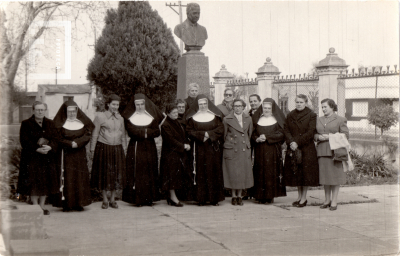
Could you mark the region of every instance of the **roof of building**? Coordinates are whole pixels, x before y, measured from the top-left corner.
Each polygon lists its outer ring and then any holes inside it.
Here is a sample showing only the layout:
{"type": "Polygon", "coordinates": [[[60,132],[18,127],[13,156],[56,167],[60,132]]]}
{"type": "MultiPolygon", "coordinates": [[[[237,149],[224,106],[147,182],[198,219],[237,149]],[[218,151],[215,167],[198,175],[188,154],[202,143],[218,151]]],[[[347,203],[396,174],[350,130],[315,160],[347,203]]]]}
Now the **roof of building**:
{"type": "Polygon", "coordinates": [[[264,73],[280,73],[278,67],[274,66],[272,62],[270,57],[269,56],[266,60],[266,61],[263,66],[259,68],[257,73],[255,74],[264,73]]]}
{"type": "Polygon", "coordinates": [[[39,89],[40,87],[44,88],[46,92],[44,93],[56,93],[75,94],[82,94],[91,93],[91,84],[89,83],[87,84],[63,84],[59,85],[49,84],[38,84],[39,89]]]}

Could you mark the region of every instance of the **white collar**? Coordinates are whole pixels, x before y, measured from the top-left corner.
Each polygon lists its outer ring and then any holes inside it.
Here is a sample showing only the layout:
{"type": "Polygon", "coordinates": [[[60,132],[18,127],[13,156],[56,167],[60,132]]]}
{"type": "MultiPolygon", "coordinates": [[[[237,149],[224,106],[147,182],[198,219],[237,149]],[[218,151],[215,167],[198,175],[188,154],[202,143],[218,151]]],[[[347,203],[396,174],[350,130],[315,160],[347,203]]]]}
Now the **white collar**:
{"type": "Polygon", "coordinates": [[[215,114],[209,110],[205,112],[198,111],[193,117],[194,120],[198,122],[208,122],[212,121],[215,117],[215,114]]]}
{"type": "Polygon", "coordinates": [[[135,112],[129,119],[132,124],[139,126],[144,126],[148,125],[152,122],[154,118],[146,111],[143,113],[141,113],[135,112]]]}
{"type": "Polygon", "coordinates": [[[274,116],[264,117],[266,116],[261,116],[258,122],[256,123],[260,126],[269,126],[274,124],[278,122],[277,121],[274,116]]]}
{"type": "Polygon", "coordinates": [[[78,130],[83,128],[84,126],[84,124],[79,120],[78,119],[72,120],[67,119],[62,127],[65,129],[70,130],[78,130]]]}

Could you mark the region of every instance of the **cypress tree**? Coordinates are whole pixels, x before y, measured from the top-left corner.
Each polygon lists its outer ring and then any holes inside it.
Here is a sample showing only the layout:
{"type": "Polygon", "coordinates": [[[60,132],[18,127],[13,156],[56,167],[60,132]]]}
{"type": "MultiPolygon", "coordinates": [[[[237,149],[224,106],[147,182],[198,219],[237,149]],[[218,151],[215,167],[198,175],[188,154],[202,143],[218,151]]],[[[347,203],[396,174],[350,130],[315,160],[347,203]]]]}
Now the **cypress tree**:
{"type": "Polygon", "coordinates": [[[166,103],[175,99],[177,83],[177,63],[179,56],[179,49],[173,37],[172,33],[157,12],[153,10],[148,2],[134,1],[119,2],[118,9],[108,10],[105,20],[106,25],[96,44],[94,57],[89,64],[87,78],[101,88],[103,94],[108,95],[112,93],[118,94],[122,99],[122,105],[126,104],[135,93],[143,93],[162,109],[166,103]]]}

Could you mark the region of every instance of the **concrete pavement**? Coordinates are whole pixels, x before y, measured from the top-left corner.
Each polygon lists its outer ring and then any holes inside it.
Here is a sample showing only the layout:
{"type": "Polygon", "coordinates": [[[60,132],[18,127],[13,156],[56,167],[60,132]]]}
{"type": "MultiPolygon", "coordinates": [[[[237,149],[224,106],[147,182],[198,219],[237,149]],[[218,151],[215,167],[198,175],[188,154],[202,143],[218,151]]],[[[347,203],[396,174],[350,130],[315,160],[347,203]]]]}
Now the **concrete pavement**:
{"type": "Polygon", "coordinates": [[[340,204],[335,212],[315,206],[322,203],[324,199],[324,190],[313,190],[308,193],[308,206],[303,208],[292,207],[290,203],[296,199],[298,192],[289,192],[287,197],[275,198],[275,203],[267,205],[256,204],[253,200],[244,201],[244,206],[231,206],[229,197],[217,207],[211,206],[199,206],[187,203],[181,208],[168,206],[165,200],[157,202],[153,207],[136,207],[118,200],[119,209],[101,209],[101,202],[95,203],[85,208],[85,211],[64,213],[61,209],[48,206],[51,212],[51,216],[44,216],[44,226],[49,238],[60,239],[70,248],[70,255],[212,255],[396,255],[399,251],[399,185],[383,185],[379,186],[342,187],[339,194],[340,204]]]}

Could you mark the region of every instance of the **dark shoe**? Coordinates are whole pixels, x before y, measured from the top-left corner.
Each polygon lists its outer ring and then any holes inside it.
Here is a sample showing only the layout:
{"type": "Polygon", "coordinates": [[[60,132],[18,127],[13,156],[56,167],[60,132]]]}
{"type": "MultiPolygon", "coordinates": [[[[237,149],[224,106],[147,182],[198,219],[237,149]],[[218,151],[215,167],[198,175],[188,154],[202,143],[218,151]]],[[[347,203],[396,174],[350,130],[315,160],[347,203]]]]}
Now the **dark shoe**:
{"type": "Polygon", "coordinates": [[[204,202],[198,202],[198,206],[203,206],[207,203],[204,202]]]}
{"type": "Polygon", "coordinates": [[[327,204],[324,204],[320,206],[321,209],[325,209],[329,207],[330,207],[331,203],[327,204]]]}
{"type": "Polygon", "coordinates": [[[335,206],[330,206],[329,209],[330,211],[334,211],[337,210],[337,205],[335,206]]]}
{"type": "Polygon", "coordinates": [[[236,197],[232,197],[232,203],[231,201],[232,205],[237,205],[237,198],[236,197]]]}
{"type": "Polygon", "coordinates": [[[77,211],[84,211],[84,208],[82,206],[79,206],[72,208],[77,211]]]}
{"type": "Polygon", "coordinates": [[[110,202],[110,207],[116,209],[118,209],[118,205],[116,201],[112,202],[110,202]]]}
{"type": "Polygon", "coordinates": [[[211,202],[211,205],[215,206],[219,206],[219,203],[217,202],[211,202]]]}
{"type": "Polygon", "coordinates": [[[305,207],[307,204],[307,200],[302,204],[298,203],[297,206],[299,208],[305,207]]]}
{"type": "Polygon", "coordinates": [[[50,215],[50,211],[46,209],[43,209],[43,214],[46,215],[50,215]]]}
{"type": "Polygon", "coordinates": [[[242,198],[238,197],[240,198],[237,198],[237,205],[243,206],[242,198]]]}
{"type": "Polygon", "coordinates": [[[292,204],[292,206],[297,206],[299,204],[300,200],[296,201],[295,200],[292,204]]]}
{"type": "Polygon", "coordinates": [[[103,202],[102,205],[102,209],[107,209],[109,205],[109,203],[107,202],[103,202]]]}
{"type": "Polygon", "coordinates": [[[244,200],[248,200],[249,198],[249,196],[245,196],[241,199],[244,200]]]}
{"type": "Polygon", "coordinates": [[[273,197],[272,199],[267,199],[266,202],[270,204],[274,202],[274,201],[273,197]]]}
{"type": "Polygon", "coordinates": [[[261,204],[265,204],[266,202],[266,200],[261,200],[257,203],[261,204]]]}
{"type": "Polygon", "coordinates": [[[63,207],[63,212],[68,212],[72,211],[72,209],[68,207],[63,207]]]}
{"type": "Polygon", "coordinates": [[[183,204],[179,203],[181,202],[175,203],[174,201],[169,198],[167,198],[167,201],[168,205],[169,205],[177,207],[183,207],[183,204]]]}

